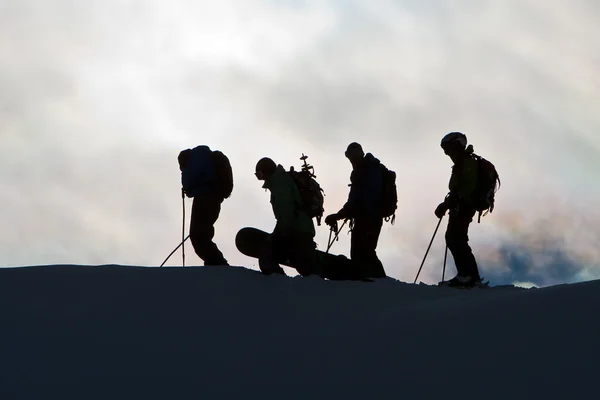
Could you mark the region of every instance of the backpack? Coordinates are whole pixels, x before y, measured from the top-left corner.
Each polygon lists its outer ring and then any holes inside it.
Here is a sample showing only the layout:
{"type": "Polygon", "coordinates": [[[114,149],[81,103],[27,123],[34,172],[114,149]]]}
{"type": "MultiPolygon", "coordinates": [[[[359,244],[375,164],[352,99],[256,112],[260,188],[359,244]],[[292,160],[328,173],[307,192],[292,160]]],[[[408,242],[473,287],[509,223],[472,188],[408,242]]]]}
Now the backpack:
{"type": "Polygon", "coordinates": [[[186,196],[190,198],[202,193],[206,193],[215,192],[224,198],[230,197],[233,187],[233,176],[231,166],[227,157],[221,151],[212,151],[208,146],[202,145],[194,148],[181,151],[178,157],[181,173],[182,189],[186,196]]]}
{"type": "Polygon", "coordinates": [[[288,172],[295,183],[300,195],[302,203],[302,209],[312,218],[316,218],[318,226],[320,226],[322,217],[324,212],[324,192],[315,178],[316,177],[313,172],[313,167],[307,164],[306,161],[307,156],[303,155],[300,159],[304,161],[304,164],[301,171],[295,171],[293,165],[288,172]]]}
{"type": "Polygon", "coordinates": [[[396,174],[394,171],[390,170],[382,164],[380,164],[382,172],[382,183],[380,203],[380,215],[384,218],[387,223],[391,218],[391,223],[393,224],[395,220],[395,212],[397,208],[397,200],[396,174]]]}
{"type": "Polygon", "coordinates": [[[201,193],[206,192],[213,185],[214,177],[214,172],[211,157],[212,152],[208,146],[202,145],[194,148],[181,151],[178,157],[178,160],[181,172],[181,177],[182,189],[186,196],[191,198],[201,193]]]}
{"type": "Polygon", "coordinates": [[[212,159],[216,184],[221,196],[225,199],[230,197],[233,189],[233,173],[231,165],[227,156],[220,151],[216,150],[212,152],[212,159]]]}
{"type": "Polygon", "coordinates": [[[500,189],[500,179],[495,167],[491,162],[475,154],[470,155],[478,162],[478,179],[475,191],[473,197],[475,208],[479,213],[478,222],[479,223],[482,215],[484,216],[493,211],[495,203],[495,193],[500,189]]]}

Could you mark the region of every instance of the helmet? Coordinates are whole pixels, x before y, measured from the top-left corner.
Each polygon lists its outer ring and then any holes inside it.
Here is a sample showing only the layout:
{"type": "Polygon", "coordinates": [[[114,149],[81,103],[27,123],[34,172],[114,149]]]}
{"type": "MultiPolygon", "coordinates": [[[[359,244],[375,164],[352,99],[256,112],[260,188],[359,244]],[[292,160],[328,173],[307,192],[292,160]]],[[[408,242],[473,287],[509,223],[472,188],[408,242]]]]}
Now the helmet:
{"type": "Polygon", "coordinates": [[[260,159],[257,163],[255,168],[255,172],[259,172],[260,171],[264,173],[269,174],[275,172],[276,168],[276,166],[275,162],[271,159],[267,157],[265,157],[260,159]]]}
{"type": "Polygon", "coordinates": [[[464,148],[466,148],[467,144],[467,139],[465,135],[463,133],[459,132],[451,132],[444,136],[441,141],[441,147],[445,147],[451,143],[455,143],[459,144],[464,148]]]}

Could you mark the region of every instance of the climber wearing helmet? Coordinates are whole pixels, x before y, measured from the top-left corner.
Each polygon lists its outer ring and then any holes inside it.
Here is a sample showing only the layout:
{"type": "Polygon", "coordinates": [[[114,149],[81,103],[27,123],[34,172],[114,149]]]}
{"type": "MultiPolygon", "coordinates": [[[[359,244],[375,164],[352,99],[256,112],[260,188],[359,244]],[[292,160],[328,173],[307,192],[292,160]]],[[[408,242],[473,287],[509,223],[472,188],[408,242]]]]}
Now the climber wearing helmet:
{"type": "Polygon", "coordinates": [[[452,287],[472,287],[481,283],[480,277],[476,260],[468,243],[468,229],[477,210],[472,197],[476,191],[478,175],[478,167],[477,160],[471,156],[473,149],[472,145],[467,146],[467,139],[465,135],[459,132],[451,132],[444,136],[441,142],[441,146],[445,154],[449,156],[453,163],[451,176],[449,184],[449,192],[444,201],[438,205],[435,211],[436,217],[441,218],[449,211],[449,220],[445,236],[447,247],[450,251],[454,259],[457,271],[457,276],[443,284],[452,287]]]}

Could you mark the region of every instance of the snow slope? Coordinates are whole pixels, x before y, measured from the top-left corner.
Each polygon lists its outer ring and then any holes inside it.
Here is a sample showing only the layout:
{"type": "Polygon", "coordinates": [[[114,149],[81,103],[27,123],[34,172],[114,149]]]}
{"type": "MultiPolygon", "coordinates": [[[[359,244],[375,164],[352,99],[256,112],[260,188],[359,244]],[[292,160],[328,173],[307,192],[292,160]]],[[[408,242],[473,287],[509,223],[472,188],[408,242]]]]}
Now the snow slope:
{"type": "Polygon", "coordinates": [[[144,399],[233,398],[365,399],[369,398],[436,399],[472,398],[499,399],[596,398],[600,356],[598,311],[600,304],[600,281],[534,289],[503,287],[467,291],[403,283],[389,278],[372,283],[323,281],[317,278],[266,276],[245,268],[202,267],[162,268],[119,266],[38,266],[0,269],[0,399],[49,399],[74,394],[76,398],[144,399]]]}

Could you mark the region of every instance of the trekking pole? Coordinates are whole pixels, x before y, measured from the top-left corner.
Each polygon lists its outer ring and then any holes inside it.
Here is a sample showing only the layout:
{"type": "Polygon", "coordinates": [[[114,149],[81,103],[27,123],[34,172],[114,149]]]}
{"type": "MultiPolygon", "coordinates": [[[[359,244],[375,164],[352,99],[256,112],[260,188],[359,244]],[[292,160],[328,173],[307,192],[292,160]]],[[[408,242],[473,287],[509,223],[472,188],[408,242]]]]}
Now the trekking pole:
{"type": "Polygon", "coordinates": [[[185,193],[183,187],[182,189],[182,208],[183,212],[182,233],[182,240],[181,244],[182,248],[182,267],[185,267],[185,250],[184,246],[185,238],[184,239],[185,233],[185,193]]]}
{"type": "Polygon", "coordinates": [[[446,245],[445,250],[444,261],[443,266],[443,270],[441,284],[443,284],[444,283],[445,275],[446,264],[448,251],[448,247],[446,245]]]}
{"type": "Polygon", "coordinates": [[[443,218],[443,215],[439,220],[435,229],[434,233],[427,249],[424,257],[420,266],[416,277],[413,283],[416,283],[417,280],[425,261],[429,251],[437,232],[443,218]]]}
{"type": "MultiPolygon", "coordinates": [[[[328,246],[326,252],[327,253],[328,253],[331,247],[336,240],[338,240],[339,233],[348,220],[349,219],[345,219],[341,227],[337,228],[337,224],[336,222],[336,227],[335,229],[336,233],[333,239],[328,241],[328,246]]],[[[334,230],[332,226],[330,229],[330,233],[329,237],[331,238],[331,234],[332,230],[334,230]]]]}
{"type": "Polygon", "coordinates": [[[170,257],[177,251],[190,236],[188,235],[167,257],[160,266],[161,267],[165,264],[170,257]]]}

